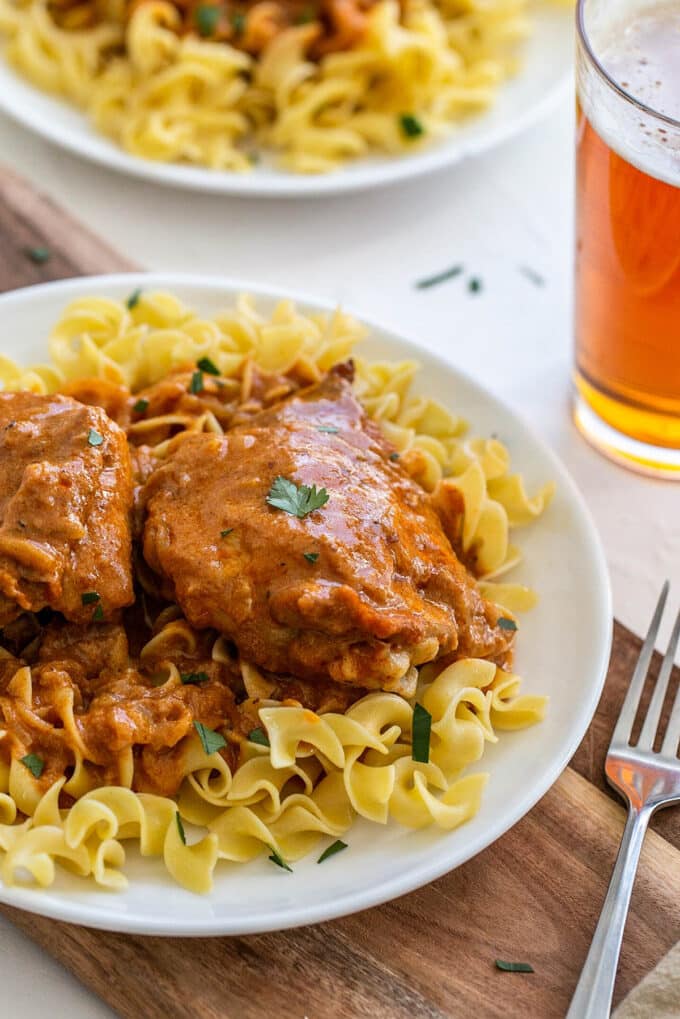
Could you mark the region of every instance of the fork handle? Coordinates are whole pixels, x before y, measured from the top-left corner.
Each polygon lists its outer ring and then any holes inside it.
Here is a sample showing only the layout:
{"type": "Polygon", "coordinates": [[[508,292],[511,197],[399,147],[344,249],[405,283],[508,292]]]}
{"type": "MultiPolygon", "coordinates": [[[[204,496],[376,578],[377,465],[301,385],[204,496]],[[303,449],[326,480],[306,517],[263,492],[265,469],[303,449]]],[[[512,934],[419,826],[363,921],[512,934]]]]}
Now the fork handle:
{"type": "Polygon", "coordinates": [[[565,1019],[606,1019],[610,1014],[611,1005],[621,944],[642,845],[652,811],[646,808],[639,810],[630,807],[616,862],[594,937],[567,1015],[565,1019]]]}

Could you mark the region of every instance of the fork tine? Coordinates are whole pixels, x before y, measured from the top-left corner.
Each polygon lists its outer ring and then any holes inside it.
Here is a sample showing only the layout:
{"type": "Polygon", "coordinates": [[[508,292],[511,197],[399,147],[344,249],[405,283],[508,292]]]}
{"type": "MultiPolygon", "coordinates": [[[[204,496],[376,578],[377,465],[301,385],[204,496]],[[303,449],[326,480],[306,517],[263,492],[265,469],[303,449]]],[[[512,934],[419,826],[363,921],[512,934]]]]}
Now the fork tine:
{"type": "Polygon", "coordinates": [[[663,613],[669,589],[669,583],[667,579],[662,588],[652,620],[631,679],[617,723],[612,736],[612,742],[628,742],[651,660],[663,613]]]}
{"type": "Polygon", "coordinates": [[[680,611],[676,618],[672,633],[655,686],[637,746],[642,749],[651,750],[654,742],[664,701],[668,687],[680,638],[680,611]]]}
{"type": "Polygon", "coordinates": [[[677,757],[678,749],[678,745],[680,742],[680,684],[677,689],[666,732],[660,752],[662,756],[669,756],[673,758],[677,757]]]}

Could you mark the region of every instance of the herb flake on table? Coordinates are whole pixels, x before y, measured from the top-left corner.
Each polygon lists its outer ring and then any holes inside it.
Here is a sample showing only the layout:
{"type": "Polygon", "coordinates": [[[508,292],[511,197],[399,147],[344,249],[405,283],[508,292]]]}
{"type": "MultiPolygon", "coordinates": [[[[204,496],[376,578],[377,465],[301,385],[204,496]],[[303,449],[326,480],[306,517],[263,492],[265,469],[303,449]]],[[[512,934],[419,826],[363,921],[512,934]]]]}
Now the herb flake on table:
{"type": "Polygon", "coordinates": [[[512,962],[496,959],[495,964],[496,968],[504,972],[533,973],[535,972],[533,968],[529,963],[523,962],[512,962]]]}
{"type": "Polygon", "coordinates": [[[310,486],[302,485],[298,486],[293,482],[279,475],[273,483],[265,501],[272,507],[282,510],[301,519],[313,511],[322,507],[329,501],[329,496],[325,488],[317,489],[315,485],[310,486]]]}
{"type": "Polygon", "coordinates": [[[100,622],[104,620],[104,611],[101,603],[98,603],[95,608],[92,616],[92,620],[96,622],[100,622]]]}
{"type": "Polygon", "coordinates": [[[220,16],[220,11],[219,7],[212,5],[201,5],[195,9],[194,17],[200,36],[207,37],[214,35],[220,16]]]}
{"type": "Polygon", "coordinates": [[[197,368],[208,375],[219,376],[220,373],[218,368],[210,358],[206,357],[203,357],[197,361],[197,368]]]}
{"type": "Polygon", "coordinates": [[[345,849],[348,848],[348,844],[338,839],[324,850],[318,859],[317,864],[323,863],[324,861],[345,849]]]}
{"type": "Polygon", "coordinates": [[[40,778],[44,769],[45,761],[35,753],[29,753],[20,759],[20,761],[32,774],[36,779],[40,778]]]}
{"type": "Polygon", "coordinates": [[[38,246],[34,247],[28,247],[24,249],[24,253],[28,259],[38,266],[46,263],[50,259],[51,255],[50,249],[44,246],[38,246]]]}
{"type": "Polygon", "coordinates": [[[282,857],[274,848],[270,846],[272,852],[268,859],[282,869],[292,873],[292,869],[285,861],[282,857]]]}
{"type": "Polygon", "coordinates": [[[248,737],[249,742],[266,747],[270,747],[270,740],[262,727],[257,727],[249,732],[248,737]]]}
{"type": "Polygon", "coordinates": [[[184,828],[181,817],[178,810],[175,815],[177,827],[180,839],[183,845],[186,845],[186,836],[184,828]]]}
{"type": "Polygon", "coordinates": [[[482,282],[480,278],[475,276],[470,278],[467,285],[468,291],[472,294],[477,294],[481,292],[483,288],[482,282]]]}
{"type": "Polygon", "coordinates": [[[90,428],[87,439],[88,444],[93,447],[98,447],[102,445],[104,440],[103,436],[97,431],[93,428],[90,428]]]}
{"type": "Polygon", "coordinates": [[[100,595],[95,591],[91,591],[85,592],[81,595],[81,602],[83,606],[86,606],[98,603],[100,600],[100,595]]]}
{"type": "Polygon", "coordinates": [[[195,395],[204,391],[204,378],[203,373],[200,369],[193,372],[190,380],[189,391],[195,395]]]}
{"type": "Polygon", "coordinates": [[[226,741],[221,734],[211,729],[200,722],[194,720],[194,726],[199,736],[204,752],[209,756],[226,746],[226,741]]]}
{"type": "Polygon", "coordinates": [[[399,125],[404,136],[409,139],[414,139],[425,134],[425,128],[419,119],[413,115],[408,113],[400,114],[399,121],[399,125]]]}
{"type": "Polygon", "coordinates": [[[205,682],[208,682],[210,678],[207,672],[203,671],[199,671],[197,672],[181,672],[180,675],[181,683],[184,685],[198,685],[205,682]]]}
{"type": "Polygon", "coordinates": [[[518,629],[517,625],[514,620],[506,617],[500,617],[497,622],[498,627],[504,630],[511,631],[517,631],[518,629]]]}
{"type": "Polygon", "coordinates": [[[389,460],[395,462],[399,460],[401,455],[397,452],[395,451],[389,454],[389,460]]]}
{"type": "Polygon", "coordinates": [[[149,405],[149,400],[145,398],[139,398],[133,406],[133,410],[137,413],[144,413],[148,409],[149,405]]]}
{"type": "Polygon", "coordinates": [[[518,268],[519,272],[537,287],[541,287],[545,286],[546,280],[539,272],[530,266],[526,265],[520,265],[518,268]]]}
{"type": "Polygon", "coordinates": [[[319,557],[319,552],[304,552],[303,555],[306,560],[311,563],[315,563],[319,557]]]}
{"type": "Polygon", "coordinates": [[[463,273],[464,269],[464,265],[455,265],[434,275],[420,279],[415,284],[416,289],[424,290],[441,284],[457,277],[463,273]]]}
{"type": "Polygon", "coordinates": [[[412,732],[412,760],[421,763],[429,763],[429,762],[432,715],[420,704],[416,703],[413,713],[412,732]]]}
{"type": "Polygon", "coordinates": [[[126,301],[126,305],[129,310],[133,310],[139,303],[140,299],[142,295],[142,288],[137,288],[130,294],[126,301]]]}

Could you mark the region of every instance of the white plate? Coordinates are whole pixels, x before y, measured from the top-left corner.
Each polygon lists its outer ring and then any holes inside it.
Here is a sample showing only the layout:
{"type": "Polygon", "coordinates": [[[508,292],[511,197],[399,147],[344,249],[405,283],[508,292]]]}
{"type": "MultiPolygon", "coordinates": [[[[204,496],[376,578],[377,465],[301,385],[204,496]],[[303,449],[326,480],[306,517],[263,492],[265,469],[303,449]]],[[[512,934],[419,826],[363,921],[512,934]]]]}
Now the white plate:
{"type": "MultiPolygon", "coordinates": [[[[142,859],[130,851],[126,872],[130,878],[129,890],[121,894],[107,893],[64,873],[50,889],[0,888],[1,902],[70,922],[126,932],[175,935],[217,935],[253,933],[321,921],[381,903],[427,883],[473,857],[517,822],[553,784],[578,746],[597,705],[609,656],[612,613],[608,576],[600,543],[588,512],[568,473],[551,451],[503,404],[445,361],[375,325],[362,350],[369,358],[417,358],[422,366],[416,387],[466,416],[477,433],[499,435],[511,452],[514,467],[522,471],[531,490],[551,478],[557,482],[557,496],[542,519],[519,536],[526,558],[513,577],[538,589],[540,605],[522,619],[517,664],[527,691],[548,693],[551,699],[546,721],[523,732],[502,734],[498,745],[488,748],[479,769],[491,771],[479,815],[454,832],[408,831],[393,823],[383,828],[360,820],[345,837],[351,848],[318,867],[314,856],[295,865],[293,874],[284,873],[263,858],[246,865],[218,864],[214,890],[209,896],[196,896],[174,885],[158,860],[142,859]]],[[[247,290],[259,296],[265,309],[279,296],[295,297],[302,307],[329,307],[304,296],[266,292],[257,286],[183,275],[133,274],[73,280],[23,289],[0,297],[0,321],[5,339],[2,352],[26,362],[44,358],[46,335],[68,301],[87,294],[124,297],[138,287],[171,290],[198,310],[209,315],[225,305],[236,292],[247,290]]]]}
{"type": "Polygon", "coordinates": [[[463,159],[489,150],[523,130],[548,112],[570,84],[573,53],[573,13],[546,1],[545,6],[531,13],[536,28],[527,45],[522,72],[502,88],[492,109],[478,117],[472,118],[445,141],[410,155],[362,159],[333,173],[319,176],[293,175],[265,162],[246,175],[185,165],[148,161],[128,154],[94,130],[79,111],[62,101],[45,94],[22,79],[0,58],[0,109],[36,133],[80,156],[102,165],[158,183],[226,194],[299,197],[359,190],[415,177],[453,164],[463,159]]]}

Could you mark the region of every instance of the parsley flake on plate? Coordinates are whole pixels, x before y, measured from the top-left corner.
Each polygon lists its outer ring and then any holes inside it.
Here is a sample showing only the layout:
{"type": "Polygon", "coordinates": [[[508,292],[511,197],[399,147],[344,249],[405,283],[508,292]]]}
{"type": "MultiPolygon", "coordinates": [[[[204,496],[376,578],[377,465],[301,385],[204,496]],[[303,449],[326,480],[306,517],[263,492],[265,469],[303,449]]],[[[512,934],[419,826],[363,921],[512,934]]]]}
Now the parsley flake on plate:
{"type": "Polygon", "coordinates": [[[197,685],[209,681],[209,676],[207,672],[203,671],[196,672],[180,673],[180,677],[182,685],[197,685]]]}
{"type": "Polygon", "coordinates": [[[139,398],[133,406],[133,410],[138,413],[144,413],[148,408],[149,404],[149,400],[145,398],[139,398]]]}
{"type": "Polygon", "coordinates": [[[287,871],[293,873],[292,869],[284,860],[281,856],[274,848],[270,846],[272,852],[268,859],[279,867],[287,871]]]}
{"type": "Polygon", "coordinates": [[[40,777],[44,769],[44,760],[35,753],[30,753],[21,758],[20,761],[32,774],[36,779],[40,777]]]}
{"type": "Polygon", "coordinates": [[[197,368],[203,372],[210,375],[217,376],[220,374],[219,370],[213,361],[207,357],[203,357],[197,361],[197,368]]]}
{"type": "Polygon", "coordinates": [[[93,447],[98,447],[102,445],[104,440],[102,435],[97,431],[93,428],[90,428],[87,439],[88,444],[93,447]]]}
{"type": "Polygon", "coordinates": [[[418,280],[415,285],[416,289],[424,290],[441,284],[455,278],[463,273],[464,269],[463,265],[456,265],[434,275],[418,280]]]}
{"type": "Polygon", "coordinates": [[[186,846],[186,836],[184,828],[181,817],[178,810],[175,815],[178,832],[182,843],[186,846]]]}
{"type": "Polygon", "coordinates": [[[413,713],[412,734],[412,759],[417,762],[424,763],[429,763],[430,743],[432,716],[421,704],[416,703],[413,713]]]}
{"type": "Polygon", "coordinates": [[[408,138],[413,139],[422,136],[426,131],[420,120],[412,114],[405,113],[399,116],[399,122],[403,135],[408,138]]]}
{"type": "Polygon", "coordinates": [[[339,432],[339,428],[335,426],[325,425],[319,425],[316,429],[318,432],[332,434],[336,434],[339,432]]]}
{"type": "Polygon", "coordinates": [[[201,393],[204,389],[204,379],[202,370],[197,370],[192,373],[189,387],[189,391],[193,394],[201,393]]]}
{"type": "Polygon", "coordinates": [[[126,305],[129,310],[133,310],[138,304],[140,300],[142,293],[142,288],[138,288],[132,292],[126,301],[126,305]]]}
{"type": "Polygon", "coordinates": [[[498,627],[504,630],[511,631],[517,631],[518,627],[514,620],[506,617],[500,617],[497,623],[498,627]]]}
{"type": "Polygon", "coordinates": [[[248,740],[253,743],[266,747],[270,747],[270,742],[267,735],[262,727],[259,727],[252,730],[248,735],[248,740]]]}
{"type": "Polygon", "coordinates": [[[214,35],[220,16],[220,10],[217,6],[211,5],[201,5],[195,9],[194,17],[200,36],[207,37],[214,35]]]}
{"type": "Polygon", "coordinates": [[[81,596],[81,602],[83,606],[94,604],[100,601],[100,595],[95,591],[91,591],[89,592],[84,592],[81,596]]]}
{"type": "Polygon", "coordinates": [[[319,557],[319,552],[304,552],[303,555],[305,559],[311,563],[315,563],[319,557]]]}
{"type": "Polygon", "coordinates": [[[211,729],[200,722],[194,720],[194,726],[199,736],[204,752],[209,756],[226,746],[226,742],[222,735],[211,729]]]}
{"type": "Polygon", "coordinates": [[[220,535],[223,538],[227,537],[227,536],[233,532],[234,528],[229,528],[221,530],[220,535]]]}
{"type": "Polygon", "coordinates": [[[338,839],[325,849],[317,860],[317,864],[320,864],[332,856],[345,849],[348,848],[348,844],[338,839]]]}
{"type": "Polygon", "coordinates": [[[293,482],[279,475],[275,480],[266,498],[267,503],[274,508],[282,510],[301,519],[310,513],[326,504],[329,500],[329,496],[325,488],[317,489],[315,485],[310,486],[302,485],[298,486],[293,482]]]}
{"type": "Polygon", "coordinates": [[[101,603],[98,603],[95,608],[92,616],[92,620],[96,622],[100,622],[104,620],[104,611],[101,603]]]}

